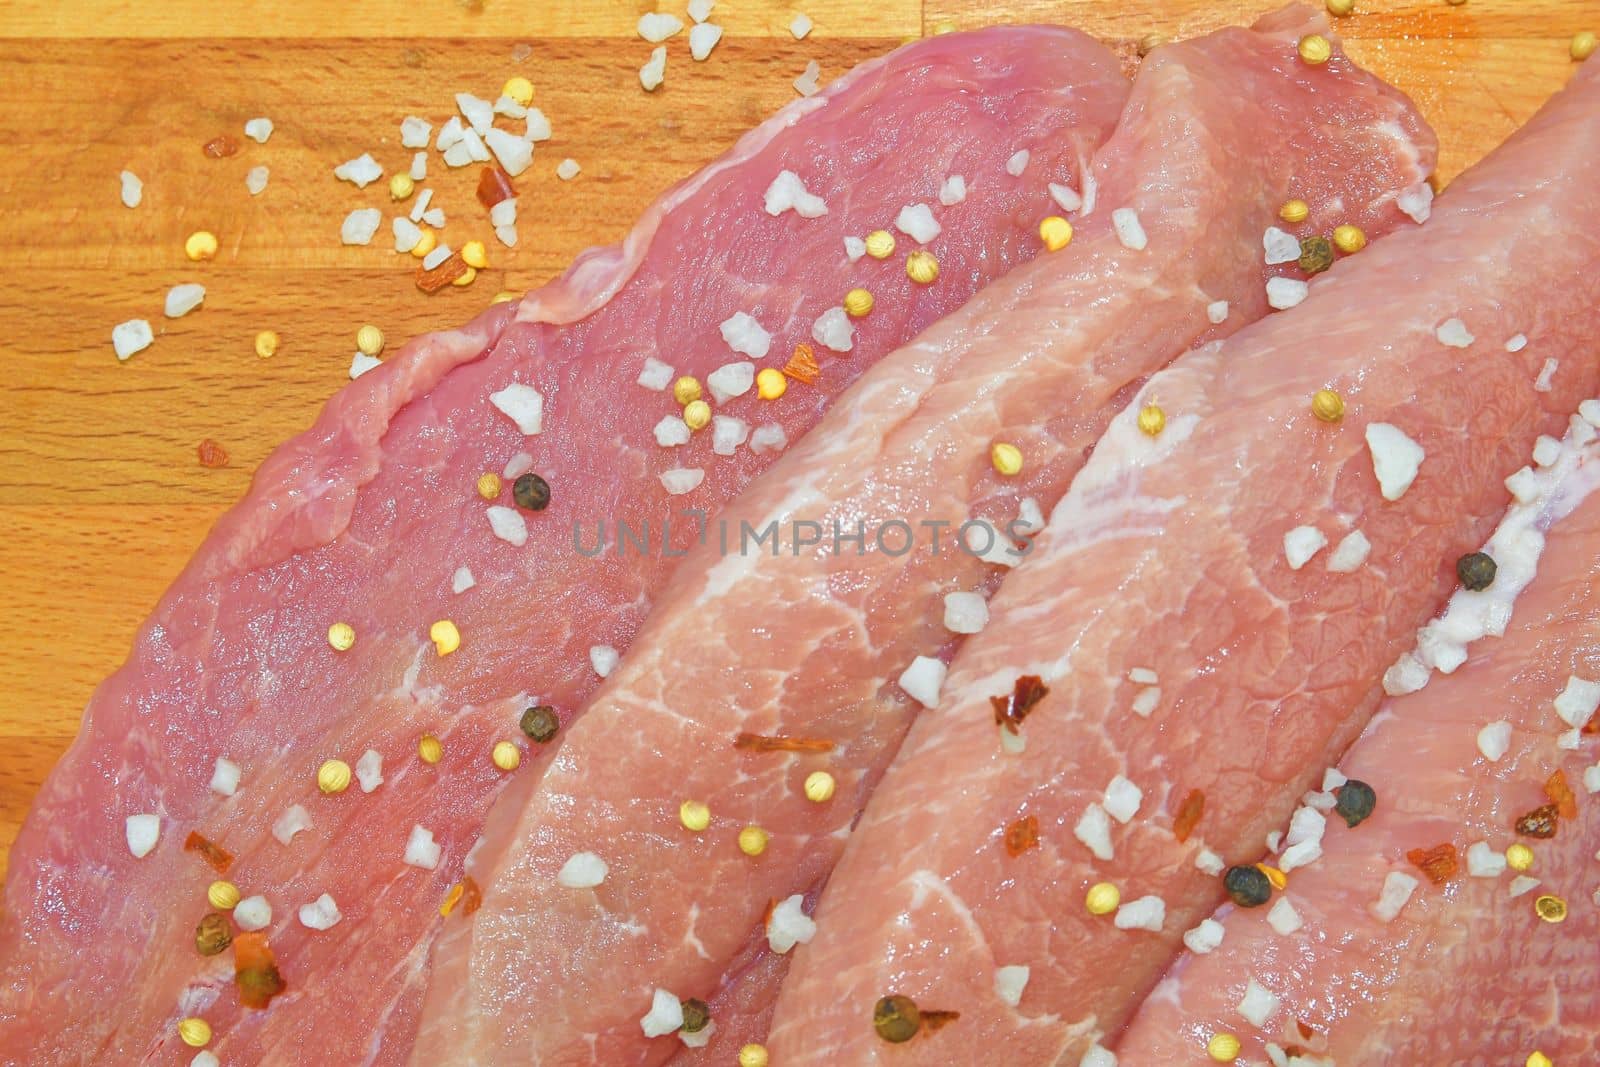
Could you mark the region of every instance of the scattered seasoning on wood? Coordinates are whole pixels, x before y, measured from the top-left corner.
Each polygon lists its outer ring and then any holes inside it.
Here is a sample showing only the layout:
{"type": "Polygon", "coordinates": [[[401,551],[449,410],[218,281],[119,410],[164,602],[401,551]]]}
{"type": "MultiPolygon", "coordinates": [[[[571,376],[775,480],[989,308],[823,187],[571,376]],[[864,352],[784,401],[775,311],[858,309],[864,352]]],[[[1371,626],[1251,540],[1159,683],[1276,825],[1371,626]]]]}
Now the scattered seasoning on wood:
{"type": "Polygon", "coordinates": [[[433,294],[453,283],[470,269],[459,251],[454,253],[431,270],[418,266],[415,277],[416,285],[424,293],[433,294]]]}
{"type": "Polygon", "coordinates": [[[1471,591],[1481,591],[1488,588],[1494,581],[1497,570],[1497,563],[1485,552],[1473,552],[1460,556],[1456,563],[1456,573],[1462,586],[1471,591]]]}
{"type": "Polygon", "coordinates": [[[530,511],[542,511],[549,505],[551,496],[549,484],[538,474],[528,472],[517,478],[513,484],[513,500],[518,507],[530,511]]]}
{"type": "Polygon", "coordinates": [[[227,135],[220,135],[203,145],[203,151],[206,156],[216,159],[231,157],[239,152],[240,144],[234,139],[227,135]]]}
{"type": "Polygon", "coordinates": [[[1231,900],[1239,907],[1252,908],[1265,904],[1271,895],[1272,887],[1267,875],[1256,866],[1234,866],[1227,869],[1224,875],[1224,887],[1231,900]]]}
{"type": "Polygon", "coordinates": [[[709,1007],[703,999],[691,998],[681,1003],[683,1019],[680,1030],[685,1033],[693,1034],[704,1030],[711,1020],[709,1007]]]}
{"type": "Polygon", "coordinates": [[[1441,885],[1455,877],[1459,869],[1457,850],[1453,843],[1447,842],[1427,849],[1411,849],[1406,854],[1408,860],[1425,874],[1434,885],[1441,885]]]}
{"type": "Polygon", "coordinates": [[[1038,675],[1025,675],[1017,678],[1012,692],[1008,695],[990,698],[995,711],[995,722],[1000,725],[1019,726],[1035,706],[1048,694],[1049,690],[1038,675]]]}
{"type": "Polygon", "coordinates": [[[1538,839],[1546,839],[1554,836],[1558,827],[1559,811],[1555,804],[1546,804],[1532,810],[1516,820],[1515,829],[1518,834],[1538,839]]]}
{"type": "Polygon", "coordinates": [[[875,1031],[880,1038],[891,1043],[903,1043],[914,1037],[921,1028],[922,1016],[916,1004],[908,996],[890,995],[881,998],[876,1002],[873,1012],[873,1024],[875,1031]]]}
{"type": "Polygon", "coordinates": [[[227,948],[232,941],[232,933],[228,917],[221,912],[215,911],[206,914],[197,926],[195,940],[196,948],[200,955],[209,957],[219,954],[227,948]]]}
{"type": "Polygon", "coordinates": [[[1301,252],[1298,263],[1301,269],[1308,274],[1314,275],[1328,270],[1334,260],[1334,251],[1330,241],[1318,234],[1300,239],[1301,252]]]}
{"type": "Polygon", "coordinates": [[[1367,819],[1373,813],[1376,803],[1376,795],[1371,786],[1360,780],[1351,779],[1337,789],[1335,812],[1343,818],[1349,828],[1354,828],[1367,819]]]}
{"type": "Polygon", "coordinates": [[[234,858],[233,854],[196,832],[191,831],[185,840],[184,850],[198,852],[218,873],[226,873],[234,858]]]}
{"type": "Polygon", "coordinates": [[[1547,780],[1544,785],[1544,791],[1549,800],[1556,806],[1559,817],[1565,819],[1576,819],[1578,814],[1575,795],[1568,783],[1563,769],[1557,769],[1547,780]]]}
{"type": "Polygon", "coordinates": [[[1016,819],[1006,827],[1004,833],[1004,843],[1008,855],[1014,858],[1039,845],[1038,820],[1033,814],[1016,819]]]}
{"type": "Polygon", "coordinates": [[[286,989],[286,984],[277,967],[274,955],[267,942],[266,935],[260,932],[247,932],[239,935],[234,941],[235,959],[235,979],[239,989],[241,1003],[247,1008],[266,1009],[272,998],[286,989]]]}
{"type": "Polygon", "coordinates": [[[201,441],[197,448],[198,459],[202,466],[208,468],[218,468],[225,467],[229,461],[229,455],[219,443],[212,439],[206,438],[201,441]]]}
{"type": "Polygon", "coordinates": [[[515,197],[516,193],[509,176],[500,166],[492,164],[482,168],[477,186],[476,197],[485,209],[490,209],[501,202],[515,197]]]}
{"type": "Polygon", "coordinates": [[[812,346],[803,343],[797,345],[793,354],[783,369],[784,374],[803,384],[813,384],[818,378],[820,371],[812,346]]]}
{"type": "Polygon", "coordinates": [[[1205,800],[1204,793],[1198,789],[1191,789],[1179,807],[1174,821],[1173,832],[1177,841],[1181,843],[1186,841],[1199,822],[1203,814],[1205,800]]]}
{"type": "Polygon", "coordinates": [[[536,742],[543,744],[551,740],[559,730],[559,720],[553,707],[546,704],[527,708],[521,716],[520,727],[523,733],[536,742]]]}
{"type": "Polygon", "coordinates": [[[482,892],[474,880],[469,875],[451,888],[439,909],[441,917],[448,917],[459,904],[465,916],[472,914],[482,905],[482,892]]]}
{"type": "Polygon", "coordinates": [[[834,749],[834,742],[826,739],[783,736],[770,736],[741,732],[736,737],[733,744],[736,749],[759,752],[786,752],[825,753],[834,749]]]}

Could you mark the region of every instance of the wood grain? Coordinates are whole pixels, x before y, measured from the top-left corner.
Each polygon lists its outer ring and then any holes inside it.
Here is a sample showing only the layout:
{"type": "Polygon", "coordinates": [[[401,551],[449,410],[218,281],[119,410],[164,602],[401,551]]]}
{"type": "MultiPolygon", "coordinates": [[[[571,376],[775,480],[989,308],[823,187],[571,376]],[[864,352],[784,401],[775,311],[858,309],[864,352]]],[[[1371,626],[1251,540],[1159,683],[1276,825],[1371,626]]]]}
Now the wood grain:
{"type": "MultiPolygon", "coordinates": [[[[344,382],[357,327],[371,320],[395,340],[465,320],[502,289],[524,289],[555,275],[583,246],[618,238],[647,203],[794,95],[789,82],[815,57],[829,78],[913,35],[1008,21],[1062,21],[1115,40],[1188,34],[1247,20],[1272,5],[1260,0],[720,0],[713,18],[728,34],[707,63],[692,63],[683,35],[670,41],[666,85],[647,97],[636,76],[651,47],[634,32],[637,15],[658,5],[630,0],[426,0],[167,2],[64,0],[58,3],[0,3],[0,222],[9,254],[0,263],[0,585],[8,632],[0,667],[0,849],[8,849],[36,787],[71,739],[92,688],[124,658],[138,624],[270,448],[308,424],[323,401],[344,382]],[[519,184],[521,245],[513,252],[490,242],[492,265],[473,286],[424,298],[411,283],[412,262],[383,248],[342,248],[338,223],[357,206],[391,207],[381,184],[362,191],[332,178],[333,165],[370,150],[390,173],[409,164],[397,127],[407,113],[443,122],[458,90],[492,97],[509,75],[528,75],[556,133],[519,184]],[[158,328],[155,346],[120,365],[109,347],[111,326],[136,315],[158,328]],[[165,289],[184,280],[207,285],[206,306],[180,321],[160,317],[165,289]],[[197,227],[217,233],[222,251],[213,263],[189,264],[181,243],[197,227]],[[145,180],[145,202],[131,212],[118,202],[116,174],[126,166],[145,180]],[[235,158],[208,160],[199,147],[219,132],[238,136],[245,148],[235,158]],[[194,450],[203,437],[220,441],[232,458],[224,469],[201,468],[194,450]],[[242,140],[242,122],[264,114],[277,125],[266,146],[242,140]],[[258,360],[251,339],[264,328],[283,337],[275,358],[258,360]],[[243,173],[261,163],[272,170],[266,193],[250,198],[243,173]],[[813,36],[796,42],[785,29],[797,9],[815,20],[813,36]],[[554,166],[569,155],[584,166],[576,182],[559,182],[554,166]]],[[[1443,140],[1442,176],[1452,176],[1503,139],[1570,75],[1565,43],[1578,28],[1600,26],[1597,0],[1469,0],[1469,4],[1368,0],[1339,25],[1357,59],[1414,95],[1443,140]]],[[[471,192],[475,171],[451,172],[430,152],[429,176],[452,245],[490,234],[471,192]]]]}

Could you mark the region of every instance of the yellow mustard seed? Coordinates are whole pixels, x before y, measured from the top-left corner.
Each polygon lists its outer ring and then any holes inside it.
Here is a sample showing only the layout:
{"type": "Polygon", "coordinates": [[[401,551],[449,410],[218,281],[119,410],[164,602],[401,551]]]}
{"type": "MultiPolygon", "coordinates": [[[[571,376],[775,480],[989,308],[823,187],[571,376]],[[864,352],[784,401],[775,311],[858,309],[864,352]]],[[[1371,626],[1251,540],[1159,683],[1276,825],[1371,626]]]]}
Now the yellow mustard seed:
{"type": "Polygon", "coordinates": [[[1324,36],[1317,34],[1310,34],[1301,38],[1298,44],[1298,52],[1302,60],[1309,65],[1323,65],[1332,57],[1332,43],[1324,36]]]}
{"type": "Polygon", "coordinates": [[[1102,882],[1090,887],[1086,894],[1085,901],[1086,910],[1092,915],[1101,916],[1114,912],[1120,904],[1120,890],[1114,883],[1102,882]]]}
{"type": "Polygon", "coordinates": [[[991,446],[991,462],[994,469],[1003,476],[1014,476],[1022,471],[1023,457],[1021,451],[1016,445],[1003,442],[997,442],[991,446]]]}
{"type": "Polygon", "coordinates": [[[1527,1058],[1525,1062],[1526,1067],[1554,1067],[1553,1062],[1549,1057],[1540,1050],[1534,1050],[1527,1058]]]}
{"type": "Polygon", "coordinates": [[[437,245],[437,235],[431,228],[423,228],[421,236],[416,244],[411,250],[411,255],[418,259],[424,259],[437,245]]]}
{"type": "Polygon", "coordinates": [[[674,382],[673,389],[674,400],[680,405],[685,406],[702,398],[702,387],[698,379],[692,376],[686,375],[680,377],[674,382]]]}
{"type": "Polygon", "coordinates": [[[1534,863],[1534,854],[1531,848],[1521,843],[1514,843],[1508,847],[1505,854],[1508,866],[1512,869],[1520,872],[1528,870],[1534,863]]]}
{"type": "Polygon", "coordinates": [[[764,368],[756,375],[756,384],[758,395],[762,400],[775,400],[783,396],[788,387],[787,379],[782,372],[774,368],[764,368]]]}
{"type": "Polygon", "coordinates": [[[711,419],[711,407],[704,400],[696,399],[685,406],[683,416],[684,421],[692,431],[698,431],[708,425],[711,419]]]}
{"type": "Polygon", "coordinates": [[[477,269],[470,266],[469,265],[462,274],[452,280],[451,285],[457,287],[465,287],[472,284],[475,280],[477,275],[477,269]]]}
{"type": "Polygon", "coordinates": [[[403,201],[409,198],[415,190],[415,181],[408,173],[398,172],[391,177],[388,187],[391,198],[395,201],[403,201]]]}
{"type": "Polygon", "coordinates": [[[1309,217],[1310,211],[1309,205],[1305,200],[1296,198],[1288,201],[1281,206],[1279,216],[1284,222],[1292,224],[1302,223],[1309,217]]]}
{"type": "Polygon", "coordinates": [[[827,771],[817,770],[808,775],[803,784],[804,793],[808,800],[817,803],[825,803],[835,795],[836,783],[834,776],[827,771]]]}
{"type": "Polygon", "coordinates": [[[336,622],[329,627],[327,639],[331,647],[340,652],[347,651],[355,644],[356,634],[354,629],[350,624],[343,622],[336,622]]]}
{"type": "Polygon", "coordinates": [[[1333,243],[1342,253],[1353,254],[1365,248],[1367,244],[1367,238],[1362,229],[1352,224],[1344,224],[1335,228],[1333,235],[1333,243]]]}
{"type": "Polygon", "coordinates": [[[738,836],[738,845],[741,851],[747,855],[753,857],[760,856],[766,849],[770,835],[759,826],[751,825],[742,829],[738,836]]]}
{"type": "Polygon", "coordinates": [[[1073,227],[1068,220],[1060,216],[1048,216],[1040,223],[1039,230],[1040,237],[1048,251],[1054,252],[1066,247],[1073,239],[1073,227]]]}
{"type": "Polygon", "coordinates": [[[874,305],[874,299],[871,293],[863,288],[856,288],[849,291],[844,298],[843,303],[844,310],[852,318],[862,318],[870,314],[874,305]]]}
{"type": "Polygon", "coordinates": [[[187,1045],[193,1048],[203,1048],[209,1043],[212,1037],[212,1029],[209,1023],[199,1017],[188,1017],[179,1022],[177,1028],[181,1040],[187,1045]]]}
{"type": "Polygon", "coordinates": [[[218,238],[210,231],[200,230],[192,233],[186,240],[184,246],[185,255],[189,260],[197,262],[214,258],[217,253],[219,246],[218,238]]]}
{"type": "Polygon", "coordinates": [[[234,883],[224,880],[212,881],[206,893],[208,901],[213,908],[220,911],[231,911],[239,902],[241,895],[237,887],[234,883]]]}
{"type": "Polygon", "coordinates": [[[258,357],[264,359],[271,358],[277,351],[280,341],[279,335],[270,329],[258,332],[254,340],[254,351],[258,357]]]}
{"type": "Polygon", "coordinates": [[[1354,0],[1326,0],[1326,8],[1329,13],[1336,17],[1342,17],[1350,15],[1353,11],[1354,7],[1354,0]]]}
{"type": "Polygon", "coordinates": [[[326,795],[334,795],[344,792],[350,784],[352,776],[350,766],[340,759],[331,759],[324,762],[319,768],[317,774],[317,784],[320,791],[326,795]]]}
{"type": "Polygon", "coordinates": [[[1164,430],[1166,419],[1163,409],[1154,403],[1146,405],[1141,409],[1137,418],[1138,427],[1145,434],[1152,437],[1158,436],[1164,430]]]}
{"type": "Polygon", "coordinates": [[[418,756],[425,764],[432,765],[437,764],[442,758],[442,743],[435,735],[427,734],[420,739],[418,746],[418,756]]]}
{"type": "Polygon", "coordinates": [[[757,1043],[748,1043],[741,1048],[738,1055],[738,1067],[769,1067],[769,1053],[765,1046],[757,1043]]]}
{"type": "Polygon", "coordinates": [[[501,476],[493,471],[481,473],[476,482],[476,491],[481,498],[487,501],[492,501],[498,498],[501,492],[503,485],[501,476]]]}
{"type": "Polygon", "coordinates": [[[679,813],[679,819],[683,826],[690,831],[696,833],[702,832],[709,826],[711,814],[708,806],[704,802],[693,800],[685,800],[680,804],[679,813]]]}
{"type": "Polygon", "coordinates": [[[947,20],[935,24],[933,28],[933,36],[939,36],[955,32],[958,28],[955,22],[947,20]]]}
{"type": "Polygon", "coordinates": [[[1311,406],[1312,411],[1316,418],[1327,423],[1336,423],[1341,420],[1345,412],[1345,403],[1339,393],[1329,389],[1320,389],[1313,395],[1311,406]]]}
{"type": "Polygon", "coordinates": [[[931,284],[937,279],[939,272],[939,265],[937,259],[930,253],[924,250],[915,250],[908,256],[906,266],[908,276],[917,284],[931,284]]]}
{"type": "Polygon", "coordinates": [[[514,770],[519,766],[521,759],[521,753],[515,744],[509,741],[502,740],[495,744],[492,751],[492,760],[496,767],[503,771],[509,772],[514,770]]]}
{"type": "Polygon", "coordinates": [[[1581,31],[1572,38],[1569,49],[1572,60],[1579,62],[1586,60],[1595,53],[1597,46],[1597,34],[1591,31],[1581,31]]]}
{"type": "Polygon", "coordinates": [[[430,640],[434,643],[437,653],[441,656],[449,655],[460,647],[461,638],[458,627],[451,619],[437,620],[430,626],[429,635],[430,640]]]}
{"type": "Polygon", "coordinates": [[[504,290],[495,294],[492,300],[493,304],[513,301],[519,299],[521,294],[512,291],[504,290]]]}
{"type": "Polygon", "coordinates": [[[480,269],[489,267],[485,243],[479,240],[470,240],[462,248],[462,258],[471,268],[480,269]]]}
{"type": "Polygon", "coordinates": [[[890,231],[880,229],[868,234],[864,241],[867,254],[875,259],[882,260],[892,255],[896,247],[896,239],[890,231]]]}
{"type": "Polygon", "coordinates": [[[530,80],[522,76],[514,76],[506,81],[502,89],[502,95],[508,97],[522,107],[527,107],[531,103],[534,93],[534,88],[530,80]]]}
{"type": "Polygon", "coordinates": [[[1241,1042],[1236,1036],[1230,1033],[1217,1033],[1210,1038],[1207,1045],[1207,1054],[1214,1061],[1221,1063],[1230,1063],[1236,1061],[1241,1049],[1241,1042]]]}
{"type": "Polygon", "coordinates": [[[357,331],[356,342],[358,350],[363,354],[370,356],[377,356],[383,349],[385,345],[385,338],[381,329],[371,324],[365,324],[357,331]]]}

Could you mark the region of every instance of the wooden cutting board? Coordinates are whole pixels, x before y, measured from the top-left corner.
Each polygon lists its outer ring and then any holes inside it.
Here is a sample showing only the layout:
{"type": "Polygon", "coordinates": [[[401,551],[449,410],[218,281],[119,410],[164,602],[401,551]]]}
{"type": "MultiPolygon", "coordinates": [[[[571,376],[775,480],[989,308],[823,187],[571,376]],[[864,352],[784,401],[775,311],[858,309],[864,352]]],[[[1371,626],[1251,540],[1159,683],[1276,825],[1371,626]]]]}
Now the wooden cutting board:
{"type": "MultiPolygon", "coordinates": [[[[795,94],[790,81],[814,58],[829,78],[914,36],[999,22],[1058,21],[1116,41],[1197,33],[1267,11],[1267,0],[719,0],[713,18],[727,34],[707,63],[691,62],[685,35],[671,40],[665,87],[646,96],[636,77],[651,48],[634,31],[638,14],[658,8],[683,15],[686,0],[359,0],[165,0],[164,4],[63,0],[0,5],[0,373],[0,605],[0,850],[8,850],[37,787],[72,738],[93,687],[123,660],[138,625],[270,448],[306,426],[327,396],[345,382],[357,328],[371,321],[397,343],[422,330],[460,324],[505,289],[525,290],[555,275],[583,246],[618,239],[657,192],[711,158],[795,94]],[[381,185],[362,192],[331,177],[333,165],[370,150],[391,174],[410,158],[398,145],[398,121],[409,113],[443,122],[458,90],[492,98],[513,74],[529,76],[556,133],[521,180],[521,246],[511,252],[490,241],[492,264],[471,287],[425,297],[411,283],[411,262],[384,249],[387,226],[370,248],[341,247],[339,221],[353,208],[385,204],[381,185]],[[120,365],[109,343],[113,324],[146,316],[160,331],[153,347],[120,365]],[[165,289],[195,279],[208,286],[204,309],[175,322],[160,316],[165,289]],[[222,247],[213,263],[189,264],[181,246],[194,229],[214,231],[222,247]],[[119,204],[117,173],[126,167],[144,179],[144,204],[132,211],[119,204]],[[222,133],[245,145],[237,157],[209,160],[200,146],[222,133]],[[243,140],[244,121],[267,115],[277,128],[265,146],[243,140]],[[196,458],[204,438],[225,448],[228,465],[208,470],[196,458]],[[258,359],[251,339],[269,328],[283,339],[274,358],[258,359]],[[257,164],[271,168],[267,191],[252,199],[242,179],[257,164]],[[816,23],[803,42],[786,30],[798,10],[816,23]],[[559,182],[554,170],[568,156],[584,168],[575,182],[559,182]]],[[[1493,148],[1569,77],[1568,41],[1578,29],[1600,29],[1600,0],[1357,0],[1358,14],[1338,21],[1356,59],[1412,94],[1440,133],[1445,179],[1493,148]]],[[[449,216],[448,242],[490,237],[464,171],[449,174],[433,153],[428,181],[449,216]]]]}

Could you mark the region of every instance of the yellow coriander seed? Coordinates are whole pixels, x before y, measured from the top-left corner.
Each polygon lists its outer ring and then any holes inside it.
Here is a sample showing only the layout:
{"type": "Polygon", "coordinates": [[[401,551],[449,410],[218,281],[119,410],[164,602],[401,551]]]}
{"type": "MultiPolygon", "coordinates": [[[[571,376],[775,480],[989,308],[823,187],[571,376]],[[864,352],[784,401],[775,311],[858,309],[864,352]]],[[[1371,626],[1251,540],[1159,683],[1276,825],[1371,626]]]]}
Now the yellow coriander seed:
{"type": "Polygon", "coordinates": [[[236,885],[228,881],[218,880],[211,883],[207,891],[207,899],[211,906],[220,911],[231,911],[240,901],[241,895],[236,885]]]}
{"type": "Polygon", "coordinates": [[[519,299],[521,294],[511,291],[500,291],[492,298],[492,303],[496,304],[515,300],[519,299]]]}
{"type": "Polygon", "coordinates": [[[1354,0],[1326,0],[1326,8],[1330,14],[1336,17],[1341,17],[1346,16],[1352,13],[1354,6],[1354,0]]]}
{"type": "Polygon", "coordinates": [[[1048,251],[1055,252],[1065,247],[1071,242],[1073,235],[1073,228],[1069,221],[1060,216],[1048,216],[1040,223],[1039,234],[1048,251]]]}
{"type": "Polygon", "coordinates": [[[1343,399],[1338,393],[1328,389],[1320,389],[1313,395],[1311,406],[1312,411],[1316,418],[1326,423],[1335,423],[1341,420],[1345,412],[1345,405],[1343,399]]]}
{"type": "Polygon", "coordinates": [[[327,639],[331,647],[340,652],[349,650],[354,644],[356,637],[355,630],[350,624],[343,622],[336,622],[329,627],[327,639]]]}
{"type": "Polygon", "coordinates": [[[476,490],[480,497],[487,501],[493,501],[500,495],[503,484],[501,476],[493,471],[481,473],[476,482],[476,490]]]}
{"type": "Polygon", "coordinates": [[[344,792],[351,782],[351,770],[348,764],[339,759],[331,759],[324,762],[319,768],[317,774],[317,785],[321,792],[327,795],[334,795],[344,792]]]}
{"type": "Polygon", "coordinates": [[[388,187],[391,198],[395,201],[403,201],[410,197],[415,190],[415,181],[408,173],[400,172],[391,177],[388,187]]]}
{"type": "Polygon", "coordinates": [[[437,235],[432,229],[424,228],[422,234],[417,243],[410,251],[414,258],[423,259],[437,246],[437,235]]]}
{"type": "Polygon", "coordinates": [[[684,420],[692,432],[702,429],[709,424],[711,417],[711,407],[703,400],[696,399],[685,406],[683,416],[684,420]]]}
{"type": "Polygon", "coordinates": [[[1553,1062],[1546,1054],[1539,1050],[1535,1050],[1534,1052],[1530,1053],[1525,1062],[1526,1067],[1554,1067],[1553,1062]]]}
{"type": "Polygon", "coordinates": [[[185,255],[192,261],[210,260],[215,257],[219,247],[219,242],[214,234],[205,230],[199,230],[189,235],[184,244],[185,255]]]}
{"type": "Polygon", "coordinates": [[[916,250],[908,256],[906,264],[907,273],[911,280],[919,284],[931,284],[937,279],[939,272],[939,265],[937,259],[929,252],[922,250],[916,250]]]}
{"type": "Polygon", "coordinates": [[[679,404],[685,406],[702,398],[702,390],[701,383],[693,376],[686,375],[680,377],[674,382],[673,389],[674,400],[679,404]]]}
{"type": "Polygon", "coordinates": [[[1120,889],[1115,885],[1108,882],[1094,884],[1088,891],[1085,898],[1085,907],[1091,915],[1102,916],[1115,911],[1120,903],[1120,889]]]}
{"type": "Polygon", "coordinates": [[[1157,405],[1152,403],[1144,406],[1140,411],[1137,420],[1139,429],[1148,436],[1154,437],[1160,434],[1165,426],[1166,419],[1163,409],[1157,405]]]}
{"type": "Polygon", "coordinates": [[[738,1054],[738,1067],[768,1067],[769,1061],[769,1053],[765,1046],[755,1043],[743,1045],[738,1054]]]}
{"type": "Polygon", "coordinates": [[[462,258],[470,267],[479,269],[488,267],[486,248],[483,242],[478,240],[470,240],[462,248],[462,258]]]}
{"type": "Polygon", "coordinates": [[[1000,442],[991,446],[991,459],[992,465],[997,472],[1004,476],[1013,476],[1021,472],[1023,464],[1023,457],[1019,448],[1013,444],[1000,442]]]}
{"type": "Polygon", "coordinates": [[[515,744],[509,741],[502,740],[495,744],[492,751],[492,760],[496,767],[507,772],[514,770],[520,765],[521,753],[515,744]]]}
{"type": "Polygon", "coordinates": [[[868,234],[864,241],[867,254],[875,259],[882,260],[893,254],[896,246],[896,239],[890,231],[880,229],[868,234]]]}
{"type": "Polygon", "coordinates": [[[1571,58],[1575,61],[1581,62],[1593,55],[1597,47],[1597,37],[1595,33],[1590,31],[1583,31],[1574,35],[1571,41],[1569,50],[1571,58]]]}
{"type": "Polygon", "coordinates": [[[1279,216],[1283,221],[1292,224],[1297,224],[1303,222],[1309,217],[1310,209],[1308,204],[1305,200],[1296,198],[1288,201],[1280,207],[1279,216]]]}
{"type": "Polygon", "coordinates": [[[709,825],[711,816],[709,807],[703,802],[692,800],[685,800],[680,804],[679,813],[679,819],[684,827],[694,833],[699,833],[705,830],[709,825]]]}
{"type": "Polygon", "coordinates": [[[759,856],[765,851],[770,835],[759,826],[751,825],[742,829],[738,836],[738,845],[741,851],[747,855],[753,857],[759,856]]]}
{"type": "Polygon", "coordinates": [[[836,788],[836,782],[833,775],[826,771],[819,770],[808,775],[804,782],[803,791],[808,800],[817,803],[823,803],[829,800],[834,796],[836,788]]]}
{"type": "Polygon", "coordinates": [[[181,1040],[187,1045],[194,1048],[202,1048],[210,1042],[212,1035],[212,1029],[209,1023],[199,1017],[188,1017],[179,1022],[177,1028],[181,1040]]]}
{"type": "Polygon", "coordinates": [[[433,765],[438,763],[442,758],[442,743],[437,737],[431,734],[426,734],[420,740],[418,746],[418,756],[426,764],[433,765]]]}
{"type": "Polygon", "coordinates": [[[429,634],[430,640],[434,643],[437,653],[441,656],[449,655],[460,647],[461,638],[458,628],[454,622],[448,619],[435,621],[430,627],[429,634]]]}
{"type": "Polygon", "coordinates": [[[1558,923],[1564,921],[1568,913],[1568,906],[1562,898],[1547,894],[1537,898],[1535,902],[1535,911],[1541,919],[1550,923],[1558,923]]]}
{"type": "Polygon", "coordinates": [[[1518,871],[1526,871],[1532,866],[1534,859],[1534,854],[1531,848],[1521,843],[1515,843],[1508,847],[1505,854],[1508,866],[1512,869],[1518,871]]]}
{"type": "Polygon", "coordinates": [[[270,330],[259,331],[254,340],[254,349],[257,356],[263,359],[271,358],[277,351],[280,341],[279,335],[275,332],[270,330]]]}
{"type": "Polygon", "coordinates": [[[1327,62],[1332,54],[1332,47],[1327,38],[1317,34],[1310,34],[1301,38],[1298,45],[1298,52],[1302,60],[1310,65],[1321,65],[1327,62]]]}
{"type": "Polygon", "coordinates": [[[1211,1037],[1207,1045],[1207,1054],[1214,1062],[1229,1063],[1236,1061],[1241,1049],[1241,1042],[1235,1035],[1228,1033],[1217,1033],[1211,1037]]]}
{"type": "Polygon", "coordinates": [[[872,311],[874,304],[874,299],[871,293],[863,288],[856,288],[849,291],[844,298],[843,303],[844,310],[851,318],[863,318],[872,311]]]}
{"type": "Polygon", "coordinates": [[[514,76],[506,81],[502,89],[502,95],[508,97],[521,106],[526,107],[531,103],[534,93],[534,88],[530,80],[521,76],[514,76]]]}
{"type": "Polygon", "coordinates": [[[1367,238],[1362,229],[1349,223],[1335,228],[1333,235],[1333,243],[1342,253],[1351,254],[1361,251],[1367,244],[1367,238]]]}
{"type": "Polygon", "coordinates": [[[781,371],[774,368],[764,368],[756,375],[756,384],[759,397],[764,400],[775,400],[784,395],[788,386],[787,380],[781,371]]]}
{"type": "Polygon", "coordinates": [[[476,268],[468,266],[462,274],[452,280],[451,284],[456,287],[464,287],[470,285],[475,281],[477,274],[476,268]]]}
{"type": "Polygon", "coordinates": [[[361,326],[356,335],[357,348],[363,354],[370,356],[376,356],[383,350],[385,343],[385,338],[381,329],[371,324],[361,326]]]}

